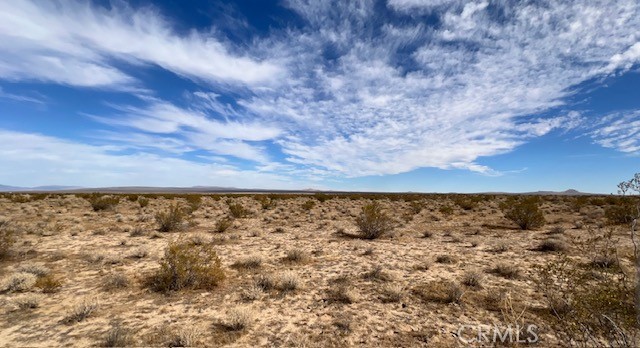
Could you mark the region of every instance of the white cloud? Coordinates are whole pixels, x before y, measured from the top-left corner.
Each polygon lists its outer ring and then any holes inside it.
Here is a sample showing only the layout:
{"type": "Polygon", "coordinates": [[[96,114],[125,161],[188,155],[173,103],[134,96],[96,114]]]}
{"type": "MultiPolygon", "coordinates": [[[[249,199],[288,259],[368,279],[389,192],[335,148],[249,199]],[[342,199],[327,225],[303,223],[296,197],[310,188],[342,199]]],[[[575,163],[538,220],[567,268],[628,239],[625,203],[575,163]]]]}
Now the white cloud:
{"type": "MultiPolygon", "coordinates": [[[[354,176],[402,173],[421,167],[460,168],[489,173],[490,169],[477,164],[479,158],[508,152],[534,137],[542,136],[555,129],[567,129],[567,122],[577,120],[564,117],[547,118],[534,116],[562,104],[580,83],[638,62],[634,48],[640,38],[640,4],[635,1],[550,1],[544,4],[505,1],[492,4],[501,8],[503,19],[490,14],[487,2],[472,2],[439,8],[437,13],[441,21],[439,27],[427,28],[417,20],[399,27],[382,23],[384,19],[377,17],[370,2],[310,2],[301,0],[288,3],[308,21],[308,26],[272,43],[274,55],[289,62],[291,78],[277,90],[257,91],[254,96],[238,102],[255,114],[289,123],[290,133],[278,141],[290,162],[326,169],[339,175],[354,176]],[[371,26],[382,25],[387,35],[372,35],[371,26]],[[328,52],[334,57],[330,62],[317,52],[328,52]],[[612,60],[619,53],[622,58],[612,60]]],[[[392,2],[391,6],[418,6],[418,2],[392,2]]],[[[435,6],[445,2],[425,2],[421,5],[435,6]]]]}
{"type": "MultiPolygon", "coordinates": [[[[219,155],[229,155],[241,158],[264,163],[268,161],[268,157],[259,145],[253,143],[277,138],[283,132],[275,126],[260,123],[256,120],[245,121],[228,119],[222,120],[214,119],[203,111],[181,108],[162,100],[147,98],[148,104],[144,107],[114,106],[122,115],[104,116],[89,116],[95,120],[116,127],[123,127],[129,130],[119,136],[110,135],[109,139],[138,147],[157,148],[173,152],[178,151],[186,152],[196,149],[203,149],[219,155]],[[147,134],[142,134],[138,132],[153,133],[159,135],[152,137],[147,134]]],[[[229,116],[226,114],[218,115],[220,117],[229,116]]]]}
{"type": "Polygon", "coordinates": [[[26,1],[0,1],[0,40],[3,44],[0,53],[0,77],[13,80],[37,80],[86,87],[101,87],[124,88],[133,84],[134,80],[115,65],[113,60],[135,64],[154,64],[185,77],[215,83],[240,83],[245,84],[266,83],[282,76],[282,69],[275,63],[260,60],[245,53],[235,52],[211,33],[193,31],[183,35],[176,33],[171,26],[157,11],[147,8],[134,10],[119,2],[112,3],[110,10],[93,5],[89,2],[70,1],[26,1]]]}
{"type": "Polygon", "coordinates": [[[425,10],[432,10],[439,7],[446,5],[456,4],[462,2],[459,0],[388,0],[387,4],[391,8],[398,11],[425,10]]]}
{"type": "Polygon", "coordinates": [[[594,129],[589,133],[595,142],[602,146],[630,154],[640,154],[640,110],[632,110],[632,111],[612,113],[606,116],[599,122],[593,126],[594,129]]]}
{"type": "MultiPolygon", "coordinates": [[[[589,0],[524,2],[518,1],[389,0],[386,6],[403,20],[391,20],[378,12],[373,1],[334,1],[288,0],[283,2],[305,21],[304,25],[273,31],[241,46],[226,42],[209,32],[197,31],[179,35],[164,18],[152,9],[133,9],[117,4],[110,10],[76,2],[0,2],[0,39],[4,43],[0,58],[0,79],[35,79],[80,86],[140,87],[118,67],[120,63],[158,66],[200,83],[200,91],[187,95],[192,104],[187,109],[156,99],[147,99],[144,107],[118,106],[119,116],[95,116],[100,122],[126,130],[120,138],[110,134],[110,140],[138,149],[154,148],[177,154],[201,148],[214,155],[233,156],[258,162],[256,170],[307,173],[318,176],[355,176],[403,173],[420,167],[461,168],[494,176],[499,172],[480,163],[482,158],[508,152],[531,139],[553,131],[572,129],[585,122],[579,114],[546,116],[547,111],[563,105],[579,84],[627,69],[640,62],[640,3],[635,0],[589,0]],[[276,164],[260,143],[274,141],[288,158],[276,164]],[[439,19],[431,25],[418,16],[426,11],[439,19]],[[220,95],[225,93],[235,99],[233,105],[222,103],[220,95]]],[[[636,146],[624,130],[604,129],[598,135],[602,145],[630,150],[636,146]]]]}
{"type": "Polygon", "coordinates": [[[164,157],[145,152],[138,152],[131,154],[118,154],[114,146],[94,146],[38,134],[0,130],[0,161],[4,168],[12,169],[0,171],[0,182],[21,186],[32,186],[56,184],[92,187],[117,186],[191,186],[195,185],[228,186],[247,188],[271,188],[298,189],[309,186],[306,182],[293,179],[287,176],[270,173],[239,169],[231,165],[190,161],[173,157],[164,157]]]}

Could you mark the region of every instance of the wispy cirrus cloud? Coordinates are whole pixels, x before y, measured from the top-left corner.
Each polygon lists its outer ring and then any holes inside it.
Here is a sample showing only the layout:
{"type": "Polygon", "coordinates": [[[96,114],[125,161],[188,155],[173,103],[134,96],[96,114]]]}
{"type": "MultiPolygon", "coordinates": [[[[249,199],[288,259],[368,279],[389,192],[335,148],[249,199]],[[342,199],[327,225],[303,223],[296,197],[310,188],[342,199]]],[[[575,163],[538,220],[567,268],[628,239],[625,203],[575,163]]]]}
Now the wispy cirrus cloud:
{"type": "MultiPolygon", "coordinates": [[[[565,123],[564,116],[548,119],[531,116],[564,104],[564,98],[573,95],[573,88],[584,82],[638,62],[635,52],[640,24],[640,4],[634,1],[551,1],[536,3],[510,1],[438,2],[404,2],[404,6],[439,6],[439,24],[428,28],[410,16],[400,23],[387,22],[375,12],[373,2],[318,2],[291,0],[286,3],[308,21],[307,27],[273,43],[278,56],[289,56],[291,80],[277,91],[256,92],[256,96],[239,102],[250,111],[290,122],[294,131],[279,142],[290,162],[323,168],[348,176],[403,173],[420,167],[461,168],[483,172],[491,171],[476,162],[479,158],[508,152],[532,138],[544,135],[565,123]],[[371,28],[382,28],[383,36],[371,28]]],[[[399,1],[390,1],[391,9],[401,5],[399,1]]]]}
{"type": "Polygon", "coordinates": [[[163,156],[142,152],[131,154],[117,154],[120,149],[116,146],[102,146],[90,145],[35,133],[16,132],[0,130],[0,163],[12,169],[0,172],[0,182],[14,183],[25,186],[35,186],[56,183],[75,183],[74,185],[89,187],[122,186],[132,185],[139,186],[191,186],[198,184],[215,183],[215,185],[232,187],[263,187],[296,188],[305,187],[305,182],[288,176],[252,170],[243,170],[231,165],[216,163],[220,161],[193,161],[171,156],[163,156]]]}
{"type": "Polygon", "coordinates": [[[591,131],[588,133],[596,143],[604,147],[611,148],[629,154],[640,154],[640,110],[631,110],[623,112],[617,112],[609,114],[604,117],[597,123],[591,126],[591,131]]]}
{"type": "Polygon", "coordinates": [[[233,49],[216,37],[213,32],[192,31],[186,34],[178,34],[159,12],[151,8],[132,9],[120,2],[113,2],[110,9],[95,6],[90,2],[71,1],[32,1],[0,2],[0,39],[3,43],[0,59],[0,77],[12,80],[35,80],[86,87],[128,88],[137,81],[117,66],[127,63],[135,65],[152,64],[188,78],[210,83],[231,83],[250,84],[270,81],[280,76],[283,72],[278,65],[233,49]]]}
{"type": "MultiPolygon", "coordinates": [[[[146,143],[146,147],[186,152],[198,149],[206,150],[219,155],[228,155],[243,159],[264,163],[269,161],[261,146],[254,143],[277,138],[282,132],[279,128],[256,120],[216,119],[199,109],[182,108],[162,100],[151,98],[147,98],[148,103],[143,107],[121,106],[113,105],[118,114],[107,117],[92,115],[88,116],[101,123],[125,129],[125,133],[118,136],[110,135],[108,139],[141,147],[146,143]]],[[[208,98],[205,107],[210,107],[212,101],[208,98]]]]}
{"type": "MultiPolygon", "coordinates": [[[[634,0],[512,1],[388,0],[383,7],[376,1],[333,1],[287,0],[282,3],[302,19],[300,26],[272,29],[265,35],[240,43],[227,40],[213,28],[180,33],[172,28],[171,21],[152,8],[131,8],[118,3],[107,9],[94,4],[71,1],[39,3],[31,1],[0,4],[0,39],[4,40],[0,60],[0,78],[11,80],[39,80],[82,87],[157,88],[129,75],[122,65],[144,68],[153,65],[195,82],[198,91],[186,91],[182,101],[141,96],[144,106],[112,105],[114,112],[92,118],[112,128],[100,135],[106,140],[143,151],[156,149],[177,155],[201,149],[213,156],[229,156],[252,161],[257,171],[326,177],[353,177],[402,173],[424,167],[464,169],[495,176],[501,171],[482,164],[483,158],[509,152],[531,140],[557,130],[578,129],[584,120],[579,114],[554,115],[547,112],[564,105],[583,83],[628,70],[640,63],[640,3],[634,0]],[[265,147],[267,143],[285,155],[272,159],[265,147]]],[[[601,145],[637,152],[627,133],[614,129],[617,120],[604,118],[601,133],[593,134],[601,145]]]]}

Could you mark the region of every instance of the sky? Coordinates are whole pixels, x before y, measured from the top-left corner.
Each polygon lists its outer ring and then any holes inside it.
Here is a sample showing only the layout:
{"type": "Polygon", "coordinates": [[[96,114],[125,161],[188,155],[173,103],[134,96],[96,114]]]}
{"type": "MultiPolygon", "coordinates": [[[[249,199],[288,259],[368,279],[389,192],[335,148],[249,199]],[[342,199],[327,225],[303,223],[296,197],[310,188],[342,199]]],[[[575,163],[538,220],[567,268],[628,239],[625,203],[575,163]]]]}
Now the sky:
{"type": "Polygon", "coordinates": [[[518,192],[573,189],[596,193],[615,193],[616,184],[640,172],[640,3],[636,0],[565,0],[517,1],[402,0],[154,1],[42,1],[0,1],[0,184],[16,186],[64,185],[90,187],[123,186],[219,186],[243,188],[437,192],[518,192]]]}

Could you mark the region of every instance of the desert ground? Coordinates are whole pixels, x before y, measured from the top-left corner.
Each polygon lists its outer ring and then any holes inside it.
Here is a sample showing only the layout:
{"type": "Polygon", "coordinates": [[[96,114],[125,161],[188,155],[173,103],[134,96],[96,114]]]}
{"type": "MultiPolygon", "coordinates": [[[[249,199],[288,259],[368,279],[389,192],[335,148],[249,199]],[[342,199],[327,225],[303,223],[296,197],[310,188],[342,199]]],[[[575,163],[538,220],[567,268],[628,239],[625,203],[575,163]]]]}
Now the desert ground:
{"type": "Polygon", "coordinates": [[[0,263],[0,347],[103,346],[164,346],[373,347],[552,346],[605,344],[626,339],[633,346],[637,324],[627,324],[625,316],[635,316],[633,296],[635,286],[634,253],[629,224],[611,217],[621,199],[614,196],[546,196],[533,198],[546,223],[523,230],[504,213],[520,202],[532,198],[501,195],[174,195],[3,194],[0,199],[0,227],[4,251],[0,263]],[[221,276],[211,283],[169,287],[158,285],[158,274],[171,244],[187,246],[187,255],[198,257],[198,250],[214,251],[219,259],[221,276]],[[476,325],[519,327],[520,341],[474,341],[476,325]],[[367,239],[360,226],[364,207],[373,203],[384,217],[382,235],[367,239]],[[165,233],[158,220],[172,208],[180,210],[178,219],[165,233]],[[589,337],[576,335],[576,327],[591,329],[589,337]],[[535,324],[536,340],[523,330],[535,324]],[[610,326],[599,319],[603,312],[612,320],[610,326]]]}

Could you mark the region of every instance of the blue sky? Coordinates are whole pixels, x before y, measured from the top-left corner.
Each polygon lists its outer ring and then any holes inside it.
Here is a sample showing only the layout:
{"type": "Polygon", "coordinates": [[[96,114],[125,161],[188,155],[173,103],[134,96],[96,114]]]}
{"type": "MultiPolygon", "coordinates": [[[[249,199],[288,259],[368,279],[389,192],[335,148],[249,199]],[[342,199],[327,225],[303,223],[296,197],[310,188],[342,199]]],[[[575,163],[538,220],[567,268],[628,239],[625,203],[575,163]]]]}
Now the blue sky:
{"type": "Polygon", "coordinates": [[[89,186],[227,186],[254,188],[445,192],[564,190],[569,188],[598,193],[614,192],[617,184],[640,170],[640,4],[636,0],[514,1],[405,0],[349,1],[282,0],[278,1],[20,1],[0,2],[0,184],[19,186],[58,185],[89,186]]]}

